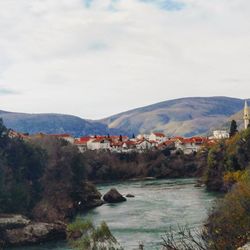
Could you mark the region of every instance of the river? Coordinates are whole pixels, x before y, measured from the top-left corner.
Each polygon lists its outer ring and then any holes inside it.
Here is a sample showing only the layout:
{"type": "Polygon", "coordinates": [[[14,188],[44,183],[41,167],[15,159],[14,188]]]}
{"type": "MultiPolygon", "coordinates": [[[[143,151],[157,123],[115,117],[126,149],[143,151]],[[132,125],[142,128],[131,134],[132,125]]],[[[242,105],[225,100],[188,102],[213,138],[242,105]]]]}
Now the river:
{"type": "MultiPolygon", "coordinates": [[[[88,217],[93,219],[94,223],[99,225],[102,220],[106,222],[114,235],[124,248],[126,250],[131,250],[136,248],[141,241],[144,245],[146,250],[160,249],[161,238],[170,227],[174,229],[179,225],[187,225],[191,227],[200,227],[207,216],[208,211],[212,206],[215,199],[214,194],[206,192],[204,188],[198,188],[194,187],[195,179],[170,179],[166,180],[131,181],[127,182],[99,185],[97,187],[99,191],[103,194],[114,186],[122,195],[131,194],[136,196],[133,198],[128,198],[126,202],[115,204],[106,204],[90,211],[86,214],[79,215],[82,217],[88,217]]],[[[18,250],[66,250],[70,249],[64,243],[60,242],[37,247],[18,248],[18,250]]]]}

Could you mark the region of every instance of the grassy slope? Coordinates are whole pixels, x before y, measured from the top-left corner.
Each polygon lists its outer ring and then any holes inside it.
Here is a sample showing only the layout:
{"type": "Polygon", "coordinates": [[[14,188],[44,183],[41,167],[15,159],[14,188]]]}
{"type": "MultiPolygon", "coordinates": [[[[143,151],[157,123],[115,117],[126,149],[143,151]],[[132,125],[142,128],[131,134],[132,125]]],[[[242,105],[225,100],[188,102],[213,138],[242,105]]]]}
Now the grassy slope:
{"type": "Polygon", "coordinates": [[[104,124],[106,124],[111,128],[126,130],[131,133],[146,133],[157,130],[162,131],[169,135],[183,135],[188,136],[198,134],[207,134],[211,128],[221,128],[222,124],[226,123],[231,116],[242,109],[244,104],[244,101],[240,99],[224,97],[197,97],[193,98],[185,98],[167,101],[129,111],[101,120],[104,124]]]}

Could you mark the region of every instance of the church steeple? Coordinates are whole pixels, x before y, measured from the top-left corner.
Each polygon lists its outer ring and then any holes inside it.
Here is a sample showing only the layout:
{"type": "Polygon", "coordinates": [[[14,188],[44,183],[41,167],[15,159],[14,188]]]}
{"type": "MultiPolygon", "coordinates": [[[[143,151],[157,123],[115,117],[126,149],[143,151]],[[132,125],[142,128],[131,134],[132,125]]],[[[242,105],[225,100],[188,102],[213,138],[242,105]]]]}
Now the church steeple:
{"type": "Polygon", "coordinates": [[[249,113],[247,101],[245,101],[244,114],[243,118],[244,120],[244,128],[247,129],[248,127],[250,118],[249,113]]]}

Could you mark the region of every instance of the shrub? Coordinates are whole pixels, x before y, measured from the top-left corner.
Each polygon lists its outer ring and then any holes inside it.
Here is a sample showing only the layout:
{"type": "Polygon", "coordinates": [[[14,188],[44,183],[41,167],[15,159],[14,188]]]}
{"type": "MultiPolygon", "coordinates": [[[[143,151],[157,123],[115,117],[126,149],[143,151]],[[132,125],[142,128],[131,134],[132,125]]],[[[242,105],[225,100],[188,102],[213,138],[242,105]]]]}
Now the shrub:
{"type": "Polygon", "coordinates": [[[235,183],[244,182],[248,181],[249,179],[249,172],[247,170],[243,170],[243,171],[238,170],[238,171],[231,172],[227,172],[225,173],[223,178],[225,189],[229,190],[235,183]]]}
{"type": "Polygon", "coordinates": [[[122,249],[115,238],[110,231],[106,223],[102,222],[100,226],[96,228],[94,227],[93,223],[89,220],[84,220],[80,218],[77,218],[74,222],[68,225],[67,230],[67,238],[70,245],[72,247],[75,249],[82,250],[122,250],[122,249]]]}
{"type": "Polygon", "coordinates": [[[250,226],[250,182],[238,182],[234,187],[223,199],[219,201],[217,206],[212,212],[209,216],[206,226],[206,234],[210,241],[213,247],[212,249],[226,249],[230,250],[236,249],[241,246],[249,240],[250,226]]]}

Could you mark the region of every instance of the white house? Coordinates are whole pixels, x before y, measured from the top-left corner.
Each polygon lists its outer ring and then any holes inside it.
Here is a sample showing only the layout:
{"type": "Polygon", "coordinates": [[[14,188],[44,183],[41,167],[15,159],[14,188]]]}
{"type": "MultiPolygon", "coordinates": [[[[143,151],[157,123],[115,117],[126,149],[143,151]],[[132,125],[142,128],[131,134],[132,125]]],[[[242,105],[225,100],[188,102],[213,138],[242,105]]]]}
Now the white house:
{"type": "Polygon", "coordinates": [[[205,138],[199,137],[192,137],[194,138],[179,139],[175,141],[175,146],[177,150],[179,150],[183,151],[184,154],[190,154],[198,151],[202,146],[205,141],[205,138]]]}
{"type": "Polygon", "coordinates": [[[145,140],[141,140],[136,143],[136,149],[139,150],[148,150],[152,148],[153,147],[151,143],[152,142],[148,142],[150,141],[143,139],[145,140]]]}
{"type": "Polygon", "coordinates": [[[138,134],[136,137],[137,140],[141,140],[145,138],[143,137],[146,136],[142,134],[138,134]]]}
{"type": "Polygon", "coordinates": [[[87,149],[87,144],[90,140],[94,140],[94,138],[89,136],[85,137],[83,137],[75,139],[75,142],[74,143],[78,148],[81,153],[85,152],[88,148],[87,149]]]}
{"type": "Polygon", "coordinates": [[[167,138],[166,138],[165,134],[156,132],[152,133],[151,133],[148,139],[150,140],[148,141],[156,141],[157,143],[161,143],[165,141],[166,141],[167,138]]]}
{"type": "Polygon", "coordinates": [[[77,141],[73,144],[75,144],[80,152],[83,153],[87,150],[87,143],[82,142],[78,141],[77,141]]]}
{"type": "Polygon", "coordinates": [[[87,148],[90,150],[107,150],[111,148],[111,145],[110,140],[103,138],[96,138],[89,140],[87,143],[87,148]]]}
{"type": "Polygon", "coordinates": [[[226,139],[230,137],[229,133],[225,130],[216,130],[214,131],[213,132],[213,139],[226,139]]]}

